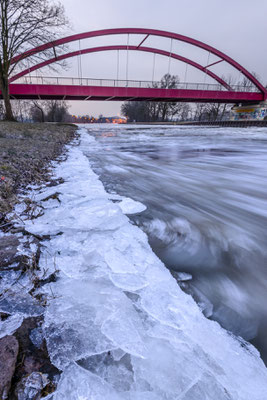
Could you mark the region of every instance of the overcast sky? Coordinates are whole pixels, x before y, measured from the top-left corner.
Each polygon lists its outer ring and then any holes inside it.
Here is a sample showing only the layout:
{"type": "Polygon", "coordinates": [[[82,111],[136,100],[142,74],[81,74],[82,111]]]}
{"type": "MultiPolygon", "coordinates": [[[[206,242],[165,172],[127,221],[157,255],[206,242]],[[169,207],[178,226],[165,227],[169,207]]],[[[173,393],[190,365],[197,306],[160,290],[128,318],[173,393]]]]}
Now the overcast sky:
{"type": "MultiPolygon", "coordinates": [[[[256,71],[263,83],[267,84],[267,54],[266,47],[267,25],[266,21],[267,13],[267,0],[121,0],[62,0],[68,17],[72,25],[72,31],[76,33],[107,28],[135,27],[161,29],[186,35],[207,43],[226,53],[244,66],[250,71],[256,71]]],[[[82,62],[83,77],[116,79],[117,57],[116,53],[107,52],[83,57],[82,62]]],[[[129,79],[150,80],[153,60],[153,54],[138,54],[134,52],[129,57],[129,79]]],[[[71,110],[77,114],[88,114],[97,116],[101,113],[105,115],[115,115],[120,113],[120,103],[112,102],[92,102],[73,102],[71,110]]],[[[192,46],[185,46],[176,42],[174,50],[204,64],[208,59],[208,53],[200,52],[192,46]]],[[[126,44],[127,36],[103,38],[91,41],[84,41],[81,48],[114,43],[119,44],[126,44]]],[[[159,56],[156,62],[156,78],[159,79],[168,68],[168,61],[159,56]]],[[[182,81],[184,77],[184,64],[172,60],[170,73],[179,75],[182,81]]],[[[69,70],[63,73],[67,76],[78,75],[78,66],[77,59],[72,59],[69,63],[69,70]]],[[[170,45],[168,41],[157,38],[145,43],[149,46],[157,44],[161,48],[169,49],[170,45]]],[[[126,56],[121,54],[120,59],[119,78],[125,79],[125,70],[126,56]]],[[[189,71],[188,81],[204,81],[204,76],[193,71],[189,71]]],[[[220,75],[231,73],[225,66],[219,65],[212,70],[220,75]]],[[[130,44],[138,43],[140,38],[131,37],[130,44]]],[[[77,48],[77,44],[72,44],[73,48],[77,48]]],[[[214,61],[210,57],[209,62],[214,61]]]]}

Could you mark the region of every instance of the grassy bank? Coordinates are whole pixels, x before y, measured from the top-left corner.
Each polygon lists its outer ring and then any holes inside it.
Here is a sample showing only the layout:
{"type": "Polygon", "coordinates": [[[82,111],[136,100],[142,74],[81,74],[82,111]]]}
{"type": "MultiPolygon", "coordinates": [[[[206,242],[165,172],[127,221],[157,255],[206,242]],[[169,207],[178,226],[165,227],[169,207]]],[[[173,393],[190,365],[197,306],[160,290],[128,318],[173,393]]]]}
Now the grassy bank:
{"type": "Polygon", "coordinates": [[[46,123],[40,124],[0,122],[0,213],[5,213],[10,211],[16,201],[16,194],[19,189],[24,187],[31,183],[37,183],[48,179],[47,167],[50,161],[55,159],[61,154],[64,144],[68,143],[74,136],[77,128],[75,125],[67,124],[50,124],[46,123]]]}

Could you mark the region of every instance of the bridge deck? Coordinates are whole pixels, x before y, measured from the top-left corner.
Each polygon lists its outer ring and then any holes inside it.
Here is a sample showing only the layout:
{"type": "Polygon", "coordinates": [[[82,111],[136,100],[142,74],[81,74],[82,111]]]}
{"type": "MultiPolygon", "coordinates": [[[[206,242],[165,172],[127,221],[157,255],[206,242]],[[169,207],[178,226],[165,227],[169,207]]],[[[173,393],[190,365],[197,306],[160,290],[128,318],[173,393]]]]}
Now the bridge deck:
{"type": "Polygon", "coordinates": [[[183,102],[206,102],[239,103],[257,103],[263,101],[263,94],[259,92],[211,90],[179,89],[162,89],[158,88],[126,87],[94,86],[66,85],[36,84],[28,84],[14,83],[10,85],[10,94],[13,99],[42,99],[87,100],[124,101],[130,100],[135,101],[139,100],[183,102]]]}

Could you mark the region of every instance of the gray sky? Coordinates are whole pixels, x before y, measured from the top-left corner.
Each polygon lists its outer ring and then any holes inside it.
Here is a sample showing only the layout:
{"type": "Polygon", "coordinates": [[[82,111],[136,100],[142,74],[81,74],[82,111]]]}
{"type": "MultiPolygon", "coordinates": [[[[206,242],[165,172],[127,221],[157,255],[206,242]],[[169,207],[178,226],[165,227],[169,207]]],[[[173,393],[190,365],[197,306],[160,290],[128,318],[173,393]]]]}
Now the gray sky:
{"type": "MultiPolygon", "coordinates": [[[[240,63],[250,71],[255,71],[265,85],[267,81],[267,61],[266,42],[267,26],[266,22],[267,12],[267,0],[119,0],[62,0],[72,26],[72,31],[76,33],[106,28],[135,27],[161,29],[186,35],[207,43],[226,53],[240,63]]],[[[83,56],[82,61],[83,77],[116,79],[117,71],[117,55],[115,51],[83,56]]],[[[153,65],[153,54],[131,52],[129,56],[129,79],[151,80],[153,65]]],[[[120,113],[120,102],[88,102],[73,102],[71,111],[77,114],[88,114],[97,116],[101,113],[105,115],[115,115],[120,113]]],[[[178,42],[173,45],[173,50],[204,64],[208,61],[208,53],[178,42]]],[[[92,39],[81,42],[82,48],[98,45],[113,44],[126,44],[127,36],[92,39]]],[[[155,78],[159,80],[168,68],[168,59],[157,55],[155,78]]],[[[170,73],[179,75],[181,82],[185,79],[185,64],[172,60],[170,73]]],[[[146,45],[150,46],[155,45],[166,50],[170,50],[170,41],[166,39],[151,39],[147,40],[146,45]]],[[[188,81],[197,82],[205,82],[204,74],[189,68],[187,76],[188,81]]],[[[78,64],[77,59],[70,59],[68,71],[64,71],[63,76],[78,76],[78,64]]],[[[126,55],[121,53],[120,58],[119,78],[125,80],[126,70],[126,55]]],[[[237,74],[222,64],[211,69],[219,75],[237,74]]],[[[130,44],[138,44],[143,37],[130,37],[130,44]]],[[[78,43],[71,44],[71,49],[78,49],[78,43]]],[[[217,59],[210,57],[209,62],[217,59]]]]}

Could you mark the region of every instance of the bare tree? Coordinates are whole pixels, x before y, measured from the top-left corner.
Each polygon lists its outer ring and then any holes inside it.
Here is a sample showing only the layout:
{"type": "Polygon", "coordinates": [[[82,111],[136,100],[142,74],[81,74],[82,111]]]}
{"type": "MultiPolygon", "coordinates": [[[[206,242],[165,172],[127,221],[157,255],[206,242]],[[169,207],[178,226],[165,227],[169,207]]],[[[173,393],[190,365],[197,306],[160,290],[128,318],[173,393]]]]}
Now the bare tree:
{"type": "MultiPolygon", "coordinates": [[[[232,106],[231,104],[221,103],[195,103],[194,108],[194,114],[193,119],[197,121],[207,121],[212,122],[219,121],[223,120],[230,110],[232,106]]],[[[235,88],[239,85],[242,85],[242,83],[236,81],[232,75],[220,77],[231,87],[235,88]]],[[[244,81],[247,87],[249,84],[253,85],[246,77],[244,81]]]]}
{"type": "MultiPolygon", "coordinates": [[[[123,115],[128,117],[129,121],[156,122],[161,121],[163,122],[173,118],[173,117],[178,115],[182,107],[182,103],[172,102],[156,102],[138,101],[136,102],[127,102],[123,104],[121,110],[123,115]]],[[[174,89],[178,87],[179,83],[179,77],[176,75],[165,74],[162,78],[160,82],[155,82],[152,84],[152,88],[170,89],[174,89]]]]}
{"type": "Polygon", "coordinates": [[[15,119],[22,122],[30,119],[30,105],[29,101],[25,100],[13,100],[12,103],[12,108],[15,119]]]}
{"type": "MultiPolygon", "coordinates": [[[[257,90],[253,82],[250,81],[247,77],[243,76],[242,80],[241,80],[236,84],[241,87],[240,90],[247,91],[257,90]]],[[[252,71],[252,75],[259,81],[261,81],[260,76],[254,71],[252,71]]]]}
{"type": "Polygon", "coordinates": [[[191,108],[189,104],[187,103],[183,103],[185,104],[181,104],[181,105],[178,116],[181,121],[186,121],[189,117],[191,114],[191,108]]]}
{"type": "Polygon", "coordinates": [[[232,106],[232,105],[224,103],[196,103],[194,109],[194,115],[193,119],[197,121],[208,121],[210,122],[221,121],[229,111],[232,106]]]}
{"type": "Polygon", "coordinates": [[[1,99],[0,102],[0,120],[1,120],[3,119],[5,115],[4,103],[1,99]]]}
{"type": "MultiPolygon", "coordinates": [[[[172,118],[179,113],[181,107],[181,103],[173,102],[157,102],[156,111],[154,114],[154,120],[160,121],[158,120],[164,121],[169,120],[167,119],[172,118]]],[[[155,88],[168,89],[176,89],[178,86],[180,81],[178,76],[167,73],[167,74],[164,75],[159,83],[154,83],[153,87],[155,88]]],[[[153,108],[152,104],[149,108],[153,108]]]]}
{"type": "Polygon", "coordinates": [[[45,122],[45,112],[44,107],[45,105],[43,101],[33,101],[32,104],[30,111],[31,119],[35,122],[45,122]]]}
{"type": "Polygon", "coordinates": [[[204,109],[205,111],[206,104],[202,103],[195,103],[194,114],[194,115],[193,119],[197,121],[201,121],[202,117],[203,113],[204,115],[204,109]]]}
{"type": "MultiPolygon", "coordinates": [[[[0,88],[5,106],[5,118],[8,120],[15,120],[13,113],[10,100],[9,83],[10,76],[17,66],[18,62],[26,65],[21,56],[16,63],[12,63],[12,59],[28,50],[45,43],[56,39],[56,35],[60,32],[61,28],[65,27],[67,23],[63,6],[59,3],[55,3],[50,0],[0,0],[0,31],[1,35],[0,46],[0,88]]],[[[33,57],[42,59],[48,56],[55,49],[51,49],[33,57]]]]}
{"type": "Polygon", "coordinates": [[[33,101],[31,106],[30,113],[31,119],[35,122],[65,122],[70,119],[70,115],[68,111],[69,107],[66,101],[60,100],[41,100],[39,101],[33,101]]]}
{"type": "Polygon", "coordinates": [[[69,115],[68,110],[69,106],[66,101],[60,100],[50,100],[46,101],[46,109],[47,113],[46,116],[46,120],[49,122],[66,122],[68,119],[69,115]]]}

